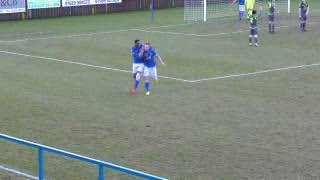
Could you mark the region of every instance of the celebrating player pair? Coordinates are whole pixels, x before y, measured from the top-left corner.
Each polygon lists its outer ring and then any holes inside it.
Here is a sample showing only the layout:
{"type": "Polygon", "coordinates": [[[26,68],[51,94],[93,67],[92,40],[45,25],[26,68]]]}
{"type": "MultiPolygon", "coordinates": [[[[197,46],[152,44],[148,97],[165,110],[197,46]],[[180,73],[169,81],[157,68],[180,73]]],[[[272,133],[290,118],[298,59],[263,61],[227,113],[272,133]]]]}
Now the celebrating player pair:
{"type": "Polygon", "coordinates": [[[166,65],[163,61],[160,56],[152,46],[148,43],[141,44],[139,40],[135,40],[134,45],[131,49],[132,60],[133,62],[132,68],[132,72],[134,80],[134,85],[132,90],[131,88],[131,94],[136,94],[141,78],[143,72],[144,80],[145,84],[146,94],[148,97],[150,94],[150,81],[153,80],[158,81],[157,70],[156,65],[157,67],[157,63],[155,59],[156,58],[160,61],[162,65],[166,65]]]}

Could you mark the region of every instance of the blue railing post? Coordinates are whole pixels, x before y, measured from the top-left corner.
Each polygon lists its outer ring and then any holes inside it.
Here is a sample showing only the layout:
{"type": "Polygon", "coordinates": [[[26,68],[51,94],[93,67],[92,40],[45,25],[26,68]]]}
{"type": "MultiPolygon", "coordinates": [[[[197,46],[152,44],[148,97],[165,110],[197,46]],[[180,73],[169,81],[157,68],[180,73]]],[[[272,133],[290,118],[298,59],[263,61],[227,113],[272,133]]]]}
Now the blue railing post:
{"type": "Polygon", "coordinates": [[[39,180],[44,180],[44,164],[43,149],[40,147],[38,147],[38,172],[39,180]]]}
{"type": "Polygon", "coordinates": [[[154,0],[151,0],[151,21],[153,22],[154,21],[155,11],[155,6],[154,2],[155,4],[154,0]]]}
{"type": "Polygon", "coordinates": [[[104,180],[104,168],[102,164],[99,164],[99,175],[98,180],[104,180]]]}
{"type": "Polygon", "coordinates": [[[100,180],[104,180],[104,168],[112,169],[113,170],[139,177],[150,180],[167,180],[166,178],[160,177],[139,171],[121,166],[107,162],[99,160],[85,156],[62,150],[47,146],[29,141],[21,139],[0,133],[0,139],[2,139],[20,144],[31,147],[37,149],[38,153],[38,179],[40,180],[44,180],[44,152],[49,153],[51,153],[59,155],[66,157],[75,159],[86,162],[92,164],[98,165],[98,179],[100,180]]]}

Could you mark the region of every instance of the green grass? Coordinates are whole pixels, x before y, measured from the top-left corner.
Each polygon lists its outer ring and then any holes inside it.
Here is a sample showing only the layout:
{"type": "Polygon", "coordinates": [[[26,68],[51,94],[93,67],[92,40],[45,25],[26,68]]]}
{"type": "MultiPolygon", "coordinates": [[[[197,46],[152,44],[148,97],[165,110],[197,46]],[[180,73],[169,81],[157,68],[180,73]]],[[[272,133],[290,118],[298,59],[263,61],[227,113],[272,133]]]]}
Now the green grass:
{"type": "Polygon", "coordinates": [[[0,175],[0,179],[3,180],[13,180],[11,179],[18,180],[27,180],[30,179],[22,176],[18,176],[10,173],[5,172],[1,172],[0,175]]]}
{"type": "MultiPolygon", "coordinates": [[[[150,97],[144,97],[142,83],[138,95],[130,95],[128,85],[131,74],[34,58],[0,53],[1,100],[0,111],[0,132],[55,147],[144,171],[176,180],[201,180],[302,179],[316,179],[320,177],[319,170],[320,126],[319,121],[320,79],[319,66],[276,72],[244,77],[190,83],[173,80],[161,79],[159,84],[152,84],[152,93],[150,97]]],[[[0,50],[35,55],[127,70],[131,68],[129,49],[134,39],[138,38],[152,43],[167,63],[167,67],[159,67],[159,75],[192,80],[234,74],[253,72],[268,69],[315,63],[319,63],[320,37],[320,11],[311,14],[309,32],[299,33],[296,15],[280,18],[279,25],[288,26],[278,29],[276,35],[268,35],[264,19],[259,22],[260,48],[248,47],[248,32],[218,35],[215,34],[246,30],[248,25],[244,22],[237,22],[236,18],[214,19],[205,24],[200,23],[148,29],[148,31],[156,31],[195,34],[212,34],[207,37],[202,37],[133,31],[102,33],[86,36],[30,40],[17,42],[6,42],[22,39],[40,38],[97,32],[105,32],[135,28],[144,28],[183,23],[183,9],[157,10],[155,23],[150,23],[149,12],[136,12],[84,17],[75,17],[13,22],[4,22],[0,24],[0,50]]],[[[46,179],[96,179],[97,167],[46,153],[46,179]]],[[[0,163],[36,175],[37,171],[36,151],[0,140],[0,163]]],[[[135,178],[106,169],[106,179],[133,179],[135,178]]],[[[0,171],[0,178],[12,177],[18,179],[13,175],[0,171]]],[[[310,6],[320,9],[319,2],[312,1],[310,6]]]]}

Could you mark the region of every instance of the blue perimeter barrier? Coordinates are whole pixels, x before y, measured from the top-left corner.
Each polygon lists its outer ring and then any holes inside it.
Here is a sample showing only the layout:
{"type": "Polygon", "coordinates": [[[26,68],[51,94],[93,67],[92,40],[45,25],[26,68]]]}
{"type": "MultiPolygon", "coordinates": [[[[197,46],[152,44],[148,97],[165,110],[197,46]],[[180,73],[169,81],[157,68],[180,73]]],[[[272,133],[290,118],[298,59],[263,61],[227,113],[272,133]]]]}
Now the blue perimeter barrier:
{"type": "Polygon", "coordinates": [[[39,180],[44,180],[44,158],[43,153],[45,152],[49,152],[55,154],[61,155],[67,157],[77,159],[88,163],[95,164],[98,166],[98,180],[104,180],[104,168],[108,168],[142,178],[152,180],[168,180],[165,178],[156,176],[139,171],[121,166],[114,164],[95,159],[77,154],[58,149],[43,145],[28,141],[0,133],[0,139],[2,139],[20,144],[34,148],[38,149],[38,174],[39,180]]]}

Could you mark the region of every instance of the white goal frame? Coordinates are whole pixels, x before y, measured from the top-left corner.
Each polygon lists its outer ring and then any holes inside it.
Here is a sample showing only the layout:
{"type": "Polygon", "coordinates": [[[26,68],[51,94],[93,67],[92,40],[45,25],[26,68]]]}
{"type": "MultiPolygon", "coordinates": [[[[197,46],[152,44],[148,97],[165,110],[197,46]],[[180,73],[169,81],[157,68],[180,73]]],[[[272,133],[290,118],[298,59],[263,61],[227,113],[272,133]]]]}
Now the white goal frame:
{"type": "MultiPolygon", "coordinates": [[[[187,21],[196,21],[200,20],[204,22],[207,22],[208,18],[208,9],[207,5],[209,0],[185,0],[184,3],[185,10],[184,14],[185,13],[184,19],[187,21]],[[191,10],[193,5],[197,6],[196,8],[200,11],[204,11],[202,12],[201,12],[202,16],[201,14],[202,17],[200,17],[200,14],[201,13],[196,13],[197,15],[197,17],[193,18],[186,18],[186,6],[191,6],[191,10]],[[200,2],[202,3],[199,3],[200,2]],[[195,4],[192,4],[193,3],[195,4]],[[200,6],[202,7],[199,7],[200,6]]],[[[288,14],[291,13],[291,0],[286,0],[287,2],[287,12],[288,14]]],[[[233,0],[229,0],[231,1],[233,0]]],[[[268,0],[264,0],[266,1],[268,0]]]]}

